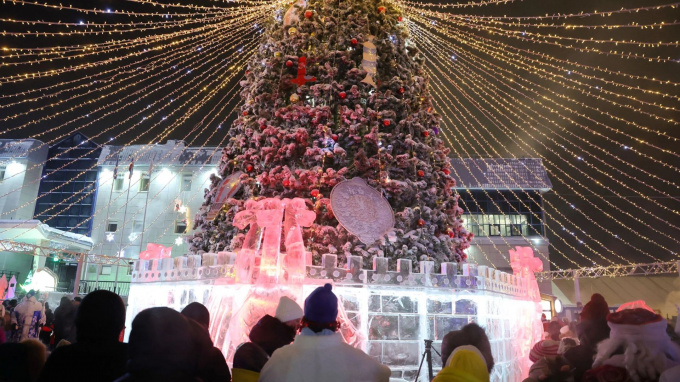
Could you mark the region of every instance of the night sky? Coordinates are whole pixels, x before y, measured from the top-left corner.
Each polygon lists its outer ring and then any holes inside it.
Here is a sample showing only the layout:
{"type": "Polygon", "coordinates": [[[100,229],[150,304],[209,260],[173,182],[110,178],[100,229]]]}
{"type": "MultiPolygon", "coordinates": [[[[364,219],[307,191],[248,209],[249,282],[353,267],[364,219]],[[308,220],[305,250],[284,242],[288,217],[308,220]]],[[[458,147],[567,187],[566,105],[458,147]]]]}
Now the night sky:
{"type": "MultiPolygon", "coordinates": [[[[622,263],[611,255],[611,250],[632,262],[674,261],[680,251],[680,159],[678,122],[680,118],[680,50],[678,44],[680,13],[679,7],[603,16],[545,19],[501,20],[496,25],[485,21],[491,16],[524,17],[624,9],[669,4],[663,1],[554,1],[530,0],[462,8],[413,5],[424,12],[407,18],[420,36],[448,41],[448,45],[413,39],[426,57],[434,83],[458,104],[456,109],[433,88],[437,112],[443,115],[453,155],[476,157],[542,157],[555,189],[544,196],[548,217],[551,259],[560,267],[590,266],[622,263]],[[587,26],[591,28],[535,27],[539,22],[587,26]],[[451,18],[449,24],[426,10],[468,16],[451,18]],[[614,54],[596,54],[592,49],[630,53],[627,59],[614,54]],[[662,29],[631,27],[663,21],[667,23],[662,29]],[[638,42],[667,43],[659,47],[638,46],[638,42]],[[464,114],[468,123],[452,114],[452,109],[464,114]],[[592,26],[626,26],[596,29],[592,26]],[[632,43],[612,44],[606,40],[632,43]],[[583,39],[603,42],[583,43],[583,39]],[[635,58],[642,54],[651,59],[635,58]]],[[[190,145],[221,145],[240,99],[238,82],[244,73],[232,73],[229,67],[246,58],[246,52],[257,43],[260,27],[253,24],[208,36],[209,29],[190,31],[219,22],[237,25],[238,18],[221,14],[248,6],[226,1],[195,1],[192,5],[218,8],[197,10],[118,1],[72,1],[63,5],[111,11],[97,14],[32,5],[1,4],[0,48],[28,48],[32,51],[1,50],[0,83],[0,139],[34,138],[52,143],[77,130],[101,144],[138,144],[182,138],[190,145]],[[58,46],[65,55],[78,55],[71,47],[112,42],[112,50],[66,59],[34,54],[58,46]],[[87,27],[87,23],[105,23],[134,31],[94,35],[68,35],[73,31],[101,30],[87,27]],[[80,68],[41,78],[16,77],[25,73],[80,68]],[[60,36],[11,36],[8,32],[65,32],[60,36]],[[76,25],[21,24],[6,19],[67,23],[76,25]],[[210,100],[194,111],[199,99],[221,86],[210,100]],[[115,13],[122,11],[157,14],[134,16],[115,13]],[[156,49],[167,42],[187,39],[177,45],[156,49]],[[191,91],[181,87],[206,80],[191,91]],[[189,20],[182,25],[163,23],[178,20],[189,20]],[[170,15],[189,12],[202,13],[189,16],[170,15]]]]}

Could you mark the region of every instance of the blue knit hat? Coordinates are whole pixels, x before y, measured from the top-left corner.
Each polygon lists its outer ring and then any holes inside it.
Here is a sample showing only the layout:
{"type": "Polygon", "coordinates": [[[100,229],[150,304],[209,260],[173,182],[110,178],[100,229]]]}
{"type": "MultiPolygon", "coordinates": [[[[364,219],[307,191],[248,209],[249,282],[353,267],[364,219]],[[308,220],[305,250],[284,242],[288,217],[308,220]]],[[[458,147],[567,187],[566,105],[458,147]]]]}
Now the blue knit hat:
{"type": "Polygon", "coordinates": [[[323,287],[319,287],[310,294],[305,301],[304,308],[304,316],[307,320],[322,323],[328,323],[336,321],[338,313],[338,300],[336,296],[332,291],[332,284],[326,283],[323,287]]]}

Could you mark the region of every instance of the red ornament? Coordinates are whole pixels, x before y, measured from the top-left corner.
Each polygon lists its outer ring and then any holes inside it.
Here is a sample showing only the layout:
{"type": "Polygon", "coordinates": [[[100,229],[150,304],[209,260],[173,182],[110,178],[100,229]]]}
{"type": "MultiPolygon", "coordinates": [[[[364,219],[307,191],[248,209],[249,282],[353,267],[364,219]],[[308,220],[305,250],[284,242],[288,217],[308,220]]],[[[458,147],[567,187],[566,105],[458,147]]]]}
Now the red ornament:
{"type": "Polygon", "coordinates": [[[285,64],[287,68],[288,67],[292,67],[293,66],[293,62],[291,60],[287,60],[285,64]]]}
{"type": "Polygon", "coordinates": [[[421,227],[425,225],[425,221],[423,219],[419,219],[417,223],[419,227],[420,225],[421,227]]]}
{"type": "Polygon", "coordinates": [[[305,11],[304,15],[307,19],[311,19],[313,15],[313,11],[309,10],[305,11]]]}
{"type": "Polygon", "coordinates": [[[423,177],[425,174],[423,170],[419,170],[418,169],[417,174],[419,177],[423,177]]]}
{"type": "Polygon", "coordinates": [[[399,93],[403,94],[405,91],[406,90],[402,87],[398,89],[399,93]]]}
{"type": "Polygon", "coordinates": [[[250,70],[246,70],[245,72],[246,76],[248,74],[250,74],[250,70]]]}
{"type": "Polygon", "coordinates": [[[387,120],[383,120],[383,125],[387,127],[390,126],[391,123],[390,120],[389,120],[385,119],[387,120]]]}
{"type": "Polygon", "coordinates": [[[319,190],[317,189],[313,189],[311,192],[311,196],[315,198],[319,196],[319,190]]]}
{"type": "Polygon", "coordinates": [[[286,179],[285,180],[284,179],[282,183],[283,185],[283,186],[287,188],[290,187],[290,180],[286,179]]]}
{"type": "Polygon", "coordinates": [[[450,238],[454,238],[455,235],[453,231],[449,230],[448,229],[448,234],[450,238]]]}
{"type": "Polygon", "coordinates": [[[345,99],[346,97],[346,92],[343,91],[339,93],[339,96],[341,99],[345,99]]]}
{"type": "Polygon", "coordinates": [[[403,20],[402,16],[398,16],[398,18],[397,18],[399,22],[402,22],[403,20]]]}
{"type": "Polygon", "coordinates": [[[332,134],[331,138],[335,141],[337,142],[338,138],[338,135],[336,134],[332,134]]]}
{"type": "Polygon", "coordinates": [[[445,168],[444,170],[443,168],[443,173],[446,175],[450,175],[450,170],[445,168]]]}
{"type": "Polygon", "coordinates": [[[246,171],[248,172],[252,172],[254,167],[252,165],[248,164],[246,167],[246,171]]]}
{"type": "Polygon", "coordinates": [[[422,134],[424,137],[428,137],[429,136],[429,132],[427,131],[423,131],[422,134]]]}
{"type": "Polygon", "coordinates": [[[378,8],[378,12],[381,13],[385,13],[386,11],[386,7],[382,6],[379,6],[378,8]]]}
{"type": "Polygon", "coordinates": [[[263,125],[260,125],[260,130],[262,130],[266,129],[266,125],[265,124],[261,124],[263,125]]]}
{"type": "Polygon", "coordinates": [[[248,111],[243,111],[242,115],[243,113],[243,116],[247,116],[248,115],[248,111]]]}
{"type": "Polygon", "coordinates": [[[351,44],[354,46],[356,46],[358,44],[358,40],[356,38],[352,38],[351,40],[351,44]]]}

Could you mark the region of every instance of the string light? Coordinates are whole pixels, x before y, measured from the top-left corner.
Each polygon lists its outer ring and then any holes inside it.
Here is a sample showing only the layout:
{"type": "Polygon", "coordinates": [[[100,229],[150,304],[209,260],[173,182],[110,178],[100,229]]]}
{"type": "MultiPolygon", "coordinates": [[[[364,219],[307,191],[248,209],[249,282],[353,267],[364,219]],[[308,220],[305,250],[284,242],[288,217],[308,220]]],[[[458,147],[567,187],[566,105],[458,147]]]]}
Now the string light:
{"type": "MultiPolygon", "coordinates": [[[[475,65],[479,65],[479,61],[475,61],[475,65]]],[[[491,99],[495,99],[498,97],[491,97],[493,98],[489,98],[491,99]]]]}
{"type": "MultiPolygon", "coordinates": [[[[676,179],[680,169],[676,145],[680,95],[674,77],[645,71],[626,72],[623,62],[644,62],[650,68],[676,65],[680,59],[657,52],[675,52],[680,44],[673,38],[657,38],[652,32],[680,25],[679,20],[664,20],[680,3],[601,11],[510,16],[489,14],[490,6],[512,6],[514,0],[496,0],[438,4],[414,1],[390,0],[406,12],[405,22],[429,63],[424,72],[430,74],[435,105],[442,110],[446,128],[441,133],[456,155],[501,156],[501,152],[516,158],[509,141],[525,154],[543,159],[550,177],[564,186],[553,191],[556,201],[544,200],[548,208],[544,213],[551,223],[545,229],[557,238],[549,243],[551,252],[576,266],[584,263],[632,261],[608,246],[606,241],[567,217],[576,216],[639,254],[658,260],[654,251],[637,245],[613,226],[624,230],[675,257],[679,256],[670,248],[680,242],[676,234],[680,228],[674,221],[640,208],[642,202],[676,218],[680,213],[675,193],[680,187],[676,179]],[[652,22],[641,22],[641,12],[657,17],[652,22]],[[608,58],[605,64],[589,64],[599,56],[608,58]],[[636,32],[635,38],[622,37],[621,30],[636,32]],[[568,52],[568,59],[554,52],[568,52]],[[621,202],[609,202],[610,195],[621,202]]],[[[0,94],[0,135],[30,130],[30,138],[50,137],[47,146],[81,129],[102,125],[93,137],[129,143],[150,141],[133,151],[132,158],[139,158],[194,117],[201,120],[185,134],[191,143],[207,144],[220,130],[223,142],[231,136],[222,129],[228,109],[239,90],[228,86],[239,75],[257,43],[247,38],[257,35],[275,10],[289,7],[288,2],[247,0],[214,1],[209,6],[187,3],[164,4],[153,0],[131,0],[140,11],[112,8],[93,8],[15,0],[6,0],[5,5],[68,14],[66,21],[37,21],[0,18],[10,28],[0,33],[9,41],[3,48],[3,66],[11,69],[0,77],[0,84],[13,86],[0,94]],[[10,42],[30,37],[43,44],[31,47],[10,42]],[[53,45],[54,37],[68,39],[69,45],[53,45]],[[86,44],[71,43],[85,38],[93,39],[86,44]],[[203,109],[216,102],[202,119],[203,109]]],[[[48,209],[49,220],[92,195],[96,188],[74,192],[48,209]]],[[[378,175],[381,184],[390,182],[380,157],[378,175]]],[[[100,245],[116,239],[114,233],[105,233],[100,245]]],[[[97,187],[112,186],[113,179],[102,179],[97,187]]],[[[42,195],[1,216],[35,203],[42,195]]],[[[402,40],[388,36],[383,43],[396,44],[402,40]]],[[[528,191],[521,189],[508,192],[515,197],[528,191]]],[[[42,164],[30,164],[25,171],[37,169],[42,164]]],[[[70,180],[47,192],[60,191],[70,180]]],[[[507,179],[520,179],[514,169],[507,179]]],[[[120,203],[120,194],[106,204],[120,203]]],[[[149,227],[162,219],[160,211],[149,227]]],[[[91,155],[98,145],[81,156],[91,155]]],[[[80,176],[94,167],[75,173],[80,176]]],[[[46,175],[65,168],[50,169],[46,175]]],[[[97,227],[107,222],[99,219],[97,227]]]]}

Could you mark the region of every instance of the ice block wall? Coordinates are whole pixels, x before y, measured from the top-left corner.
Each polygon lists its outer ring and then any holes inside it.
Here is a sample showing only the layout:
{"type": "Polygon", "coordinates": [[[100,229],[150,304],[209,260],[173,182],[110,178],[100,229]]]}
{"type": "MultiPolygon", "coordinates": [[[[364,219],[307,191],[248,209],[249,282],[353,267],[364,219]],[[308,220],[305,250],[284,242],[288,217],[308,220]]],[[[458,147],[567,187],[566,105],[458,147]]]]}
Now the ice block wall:
{"type": "MultiPolygon", "coordinates": [[[[378,258],[370,269],[364,269],[361,259],[350,259],[346,267],[338,268],[335,256],[326,256],[321,267],[307,267],[307,276],[301,287],[279,286],[272,290],[251,284],[236,284],[229,260],[222,262],[207,258],[200,267],[194,258],[193,267],[168,268],[163,270],[160,263],[137,264],[128,300],[128,331],[132,318],[140,311],[151,306],[167,306],[179,310],[191,302],[197,301],[207,305],[212,317],[210,332],[215,343],[230,360],[235,348],[243,339],[232,335],[229,325],[235,322],[235,315],[243,316],[243,307],[254,305],[246,300],[257,294],[259,300],[267,301],[266,296],[284,293],[297,299],[300,305],[311,291],[326,282],[332,282],[342,305],[342,313],[347,322],[343,334],[348,341],[390,367],[395,377],[413,381],[425,348],[424,339],[433,340],[433,348],[439,352],[443,336],[450,331],[459,329],[468,323],[475,322],[487,330],[496,364],[491,375],[491,381],[521,381],[527,374],[529,365],[528,354],[532,344],[537,341],[542,333],[539,304],[528,298],[527,287],[521,279],[485,268],[467,267],[460,274],[450,265],[445,265],[435,274],[433,264],[421,264],[421,272],[413,273],[409,262],[400,262],[396,271],[387,270],[387,263],[378,258]]],[[[275,304],[263,303],[258,305],[257,316],[265,313],[274,314],[275,304]]],[[[441,358],[434,352],[432,358],[435,371],[441,368],[441,358]]],[[[423,367],[420,380],[426,381],[427,369],[423,367]]]]}

